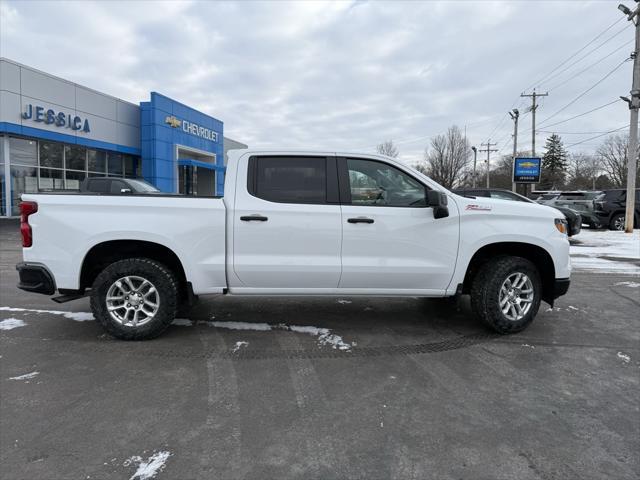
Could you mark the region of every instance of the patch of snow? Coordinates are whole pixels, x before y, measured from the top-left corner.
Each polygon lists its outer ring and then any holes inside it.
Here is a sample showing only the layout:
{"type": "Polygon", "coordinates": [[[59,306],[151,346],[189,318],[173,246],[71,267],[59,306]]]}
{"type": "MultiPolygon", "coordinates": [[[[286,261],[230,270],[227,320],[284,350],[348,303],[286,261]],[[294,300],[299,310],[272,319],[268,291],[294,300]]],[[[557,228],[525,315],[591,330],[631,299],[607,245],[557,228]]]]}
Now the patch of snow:
{"type": "Polygon", "coordinates": [[[572,237],[570,252],[572,264],[576,270],[597,271],[603,273],[640,273],[640,267],[634,261],[640,260],[640,238],[636,233],[630,234],[617,231],[598,231],[582,230],[580,234],[572,237]],[[616,258],[623,259],[629,259],[629,261],[619,260],[621,261],[611,260],[616,258]]]}
{"type": "Polygon", "coordinates": [[[572,310],[576,311],[580,310],[576,307],[569,305],[571,306],[568,306],[567,310],[572,310]]]}
{"type": "Polygon", "coordinates": [[[148,480],[153,478],[165,468],[166,462],[171,455],[171,453],[167,451],[162,451],[153,454],[144,462],[140,456],[133,456],[124,462],[123,466],[128,466],[134,464],[138,464],[137,470],[129,480],[148,480]]]}
{"type": "Polygon", "coordinates": [[[28,380],[36,377],[39,373],[38,371],[36,371],[22,375],[14,377],[10,377],[9,380],[28,380]]]}
{"type": "Polygon", "coordinates": [[[318,336],[318,343],[321,345],[326,345],[330,346],[334,349],[338,349],[344,351],[350,351],[353,346],[355,346],[355,343],[350,344],[343,341],[341,336],[332,333],[329,329],[310,326],[289,326],[289,330],[300,333],[305,333],[318,336]]]}
{"type": "Polygon", "coordinates": [[[265,323],[255,323],[228,321],[221,321],[217,322],[210,322],[209,325],[215,327],[236,330],[250,330],[259,331],[282,330],[286,330],[298,333],[303,333],[317,336],[319,345],[323,346],[327,346],[344,351],[350,351],[353,346],[356,346],[356,342],[348,343],[343,340],[341,336],[331,333],[330,329],[311,326],[301,326],[282,324],[272,325],[265,323]]]}
{"type": "Polygon", "coordinates": [[[629,363],[631,360],[630,356],[625,354],[621,352],[618,352],[616,356],[624,361],[624,363],[629,363]]]}
{"type": "Polygon", "coordinates": [[[14,318],[10,318],[0,321],[0,330],[10,330],[15,328],[22,327],[27,325],[27,323],[22,320],[14,318]]]}
{"type": "Polygon", "coordinates": [[[238,351],[243,347],[247,347],[249,343],[246,341],[238,341],[237,343],[236,341],[234,348],[232,349],[232,353],[236,353],[238,351]]]}
{"type": "Polygon", "coordinates": [[[193,324],[191,320],[189,319],[179,318],[177,318],[173,320],[172,325],[181,326],[192,326],[193,324]]]}
{"type": "Polygon", "coordinates": [[[640,288],[640,283],[631,281],[622,281],[624,282],[619,282],[614,285],[617,286],[625,286],[631,288],[640,288]]]}
{"type": "Polygon", "coordinates": [[[523,347],[532,348],[530,349],[535,349],[535,346],[528,344],[524,343],[526,344],[522,344],[523,347]]]}
{"type": "Polygon", "coordinates": [[[266,323],[252,323],[246,322],[224,321],[219,321],[215,322],[210,322],[209,325],[214,327],[221,328],[236,330],[244,330],[267,331],[272,330],[272,326],[266,323]]]}
{"type": "Polygon", "coordinates": [[[338,298],[337,303],[342,304],[351,304],[352,302],[353,301],[343,299],[339,299],[338,298]]]}
{"type": "Polygon", "coordinates": [[[90,321],[94,320],[94,315],[90,312],[77,312],[61,311],[51,310],[29,309],[14,307],[8,307],[4,306],[0,307],[0,311],[22,312],[27,313],[47,314],[60,315],[72,320],[81,322],[86,321],[90,321]]]}

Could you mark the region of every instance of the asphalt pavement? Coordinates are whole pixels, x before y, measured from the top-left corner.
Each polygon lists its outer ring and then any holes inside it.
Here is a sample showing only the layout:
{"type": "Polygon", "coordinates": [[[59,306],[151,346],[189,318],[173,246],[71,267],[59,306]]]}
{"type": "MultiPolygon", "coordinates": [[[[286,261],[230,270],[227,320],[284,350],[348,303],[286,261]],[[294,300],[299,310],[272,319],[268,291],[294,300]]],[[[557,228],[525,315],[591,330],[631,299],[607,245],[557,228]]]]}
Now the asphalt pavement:
{"type": "Polygon", "coordinates": [[[637,276],[575,272],[569,293],[558,300],[553,310],[544,303],[536,320],[523,334],[496,336],[473,319],[466,297],[456,302],[418,299],[324,298],[279,299],[218,297],[205,298],[161,337],[147,342],[121,342],[106,336],[91,316],[87,299],[59,305],[44,296],[18,291],[14,266],[21,258],[16,221],[0,221],[0,324],[8,328],[0,330],[0,479],[323,479],[639,479],[640,470],[640,288],[633,288],[637,276]]]}

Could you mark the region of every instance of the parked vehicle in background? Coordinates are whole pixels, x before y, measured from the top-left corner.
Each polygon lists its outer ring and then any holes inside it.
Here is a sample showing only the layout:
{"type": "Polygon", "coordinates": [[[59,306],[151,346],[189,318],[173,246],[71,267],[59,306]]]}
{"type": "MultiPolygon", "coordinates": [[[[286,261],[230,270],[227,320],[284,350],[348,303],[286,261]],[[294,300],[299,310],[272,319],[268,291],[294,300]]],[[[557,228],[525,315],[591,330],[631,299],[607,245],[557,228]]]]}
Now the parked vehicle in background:
{"type": "MultiPolygon", "coordinates": [[[[460,195],[470,197],[487,197],[506,200],[525,202],[532,203],[537,203],[522,195],[505,189],[458,189],[453,191],[460,195]]],[[[568,235],[571,236],[576,235],[581,231],[582,219],[581,215],[577,212],[567,207],[561,207],[553,205],[548,205],[563,213],[568,223],[568,235]]]]}
{"type": "Polygon", "coordinates": [[[542,193],[535,198],[535,202],[544,205],[548,205],[552,203],[559,197],[561,192],[557,191],[552,191],[554,192],[546,192],[542,193]]]}
{"type": "Polygon", "coordinates": [[[117,194],[143,193],[148,194],[163,193],[151,184],[143,180],[118,177],[91,177],[86,179],[80,184],[80,193],[94,193],[117,194]]]}
{"type": "Polygon", "coordinates": [[[331,295],[451,297],[469,293],[475,315],[495,330],[503,334],[521,331],[533,321],[542,300],[550,304],[569,289],[571,267],[566,220],[558,211],[532,203],[520,204],[490,198],[470,199],[455,195],[421,173],[390,158],[376,155],[310,152],[231,150],[225,177],[224,197],[192,197],[139,194],[23,194],[21,225],[24,262],[18,265],[21,289],[51,295],[58,291],[66,301],[84,296],[89,289],[93,314],[107,331],[118,338],[133,340],[152,338],[163,332],[174,319],[178,306],[199,294],[264,295],[331,295]]]}
{"type": "Polygon", "coordinates": [[[566,207],[571,209],[580,213],[584,222],[591,228],[599,228],[603,225],[599,218],[595,213],[595,199],[602,194],[602,191],[571,191],[569,192],[561,192],[560,196],[552,203],[552,206],[566,207]]]}
{"type": "MultiPolygon", "coordinates": [[[[612,230],[625,230],[626,194],[626,189],[613,189],[604,191],[594,200],[595,208],[595,214],[602,225],[612,230]]],[[[635,205],[634,228],[640,228],[640,189],[636,189],[635,195],[635,205]]]]}

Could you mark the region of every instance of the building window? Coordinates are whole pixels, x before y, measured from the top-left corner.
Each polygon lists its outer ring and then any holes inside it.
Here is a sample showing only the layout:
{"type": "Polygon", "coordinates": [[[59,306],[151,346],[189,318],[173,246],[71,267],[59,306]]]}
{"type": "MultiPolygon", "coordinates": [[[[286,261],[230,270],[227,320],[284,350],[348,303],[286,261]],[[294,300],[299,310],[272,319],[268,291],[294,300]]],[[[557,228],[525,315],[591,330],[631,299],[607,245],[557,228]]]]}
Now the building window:
{"type": "Polygon", "coordinates": [[[137,172],[138,158],[130,155],[123,155],[124,163],[124,173],[126,177],[136,177],[138,176],[137,172]]]}
{"type": "Polygon", "coordinates": [[[37,184],[37,168],[33,167],[11,167],[11,183],[12,203],[11,214],[15,216],[20,215],[19,206],[22,193],[37,193],[38,189],[37,184]]]}
{"type": "Polygon", "coordinates": [[[88,170],[91,172],[97,172],[103,174],[106,172],[106,152],[104,151],[89,149],[88,152],[88,170]]]}
{"type": "Polygon", "coordinates": [[[41,190],[51,190],[64,189],[63,174],[63,170],[55,169],[49,169],[41,168],[39,174],[38,188],[41,190]]]}
{"type": "Polygon", "coordinates": [[[86,171],[87,167],[86,161],[87,153],[86,148],[81,146],[75,145],[64,145],[65,164],[65,168],[72,170],[86,171]]]}
{"type": "Polygon", "coordinates": [[[39,149],[40,155],[40,167],[57,168],[63,169],[63,143],[43,142],[41,140],[39,149]]]}
{"type": "Polygon", "coordinates": [[[108,152],[108,176],[122,176],[123,172],[123,163],[122,154],[113,152],[108,152]]]}
{"type": "Polygon", "coordinates": [[[13,165],[37,166],[38,162],[38,145],[36,141],[21,138],[11,137],[10,136],[9,141],[10,163],[13,165]]]}
{"type": "Polygon", "coordinates": [[[83,171],[77,171],[65,170],[65,189],[70,190],[79,190],[81,182],[87,178],[87,173],[83,171]]]}

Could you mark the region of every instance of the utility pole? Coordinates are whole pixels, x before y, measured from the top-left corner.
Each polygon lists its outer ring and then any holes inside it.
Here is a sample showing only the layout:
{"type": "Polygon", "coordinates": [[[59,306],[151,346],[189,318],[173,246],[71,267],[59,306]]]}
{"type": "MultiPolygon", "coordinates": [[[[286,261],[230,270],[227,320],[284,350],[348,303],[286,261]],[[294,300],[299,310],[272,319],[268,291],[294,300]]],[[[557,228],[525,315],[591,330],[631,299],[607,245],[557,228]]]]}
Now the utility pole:
{"type": "Polygon", "coordinates": [[[476,178],[477,174],[476,174],[477,154],[477,148],[473,145],[471,148],[474,154],[473,171],[472,185],[474,189],[476,186],[476,178]]]}
{"type": "Polygon", "coordinates": [[[635,197],[635,184],[637,168],[638,146],[638,111],[640,107],[640,63],[637,58],[640,52],[640,5],[632,12],[629,8],[622,4],[617,7],[635,26],[635,49],[632,55],[634,60],[631,98],[620,97],[628,103],[630,111],[630,129],[627,156],[628,161],[627,176],[626,212],[625,217],[625,233],[633,233],[634,223],[635,197]]]}
{"type": "Polygon", "coordinates": [[[490,153],[492,152],[496,152],[499,150],[490,148],[497,145],[496,143],[491,143],[490,139],[489,138],[487,143],[482,143],[481,146],[486,146],[486,148],[479,151],[483,152],[487,152],[487,157],[486,164],[487,162],[486,183],[486,188],[490,188],[490,153]]]}
{"type": "MultiPolygon", "coordinates": [[[[535,88],[531,94],[521,94],[521,97],[531,97],[532,99],[531,113],[532,115],[532,157],[536,156],[535,144],[536,138],[536,111],[538,106],[536,101],[537,97],[541,97],[548,96],[548,92],[543,93],[545,94],[536,93],[535,88]]],[[[533,184],[532,183],[532,191],[536,185],[533,184]]]]}
{"type": "Polygon", "coordinates": [[[518,131],[519,109],[513,109],[512,111],[508,112],[510,116],[514,122],[514,130],[513,139],[514,143],[513,145],[512,168],[512,191],[516,193],[516,184],[514,180],[515,168],[515,161],[517,153],[517,139],[518,131]]]}

